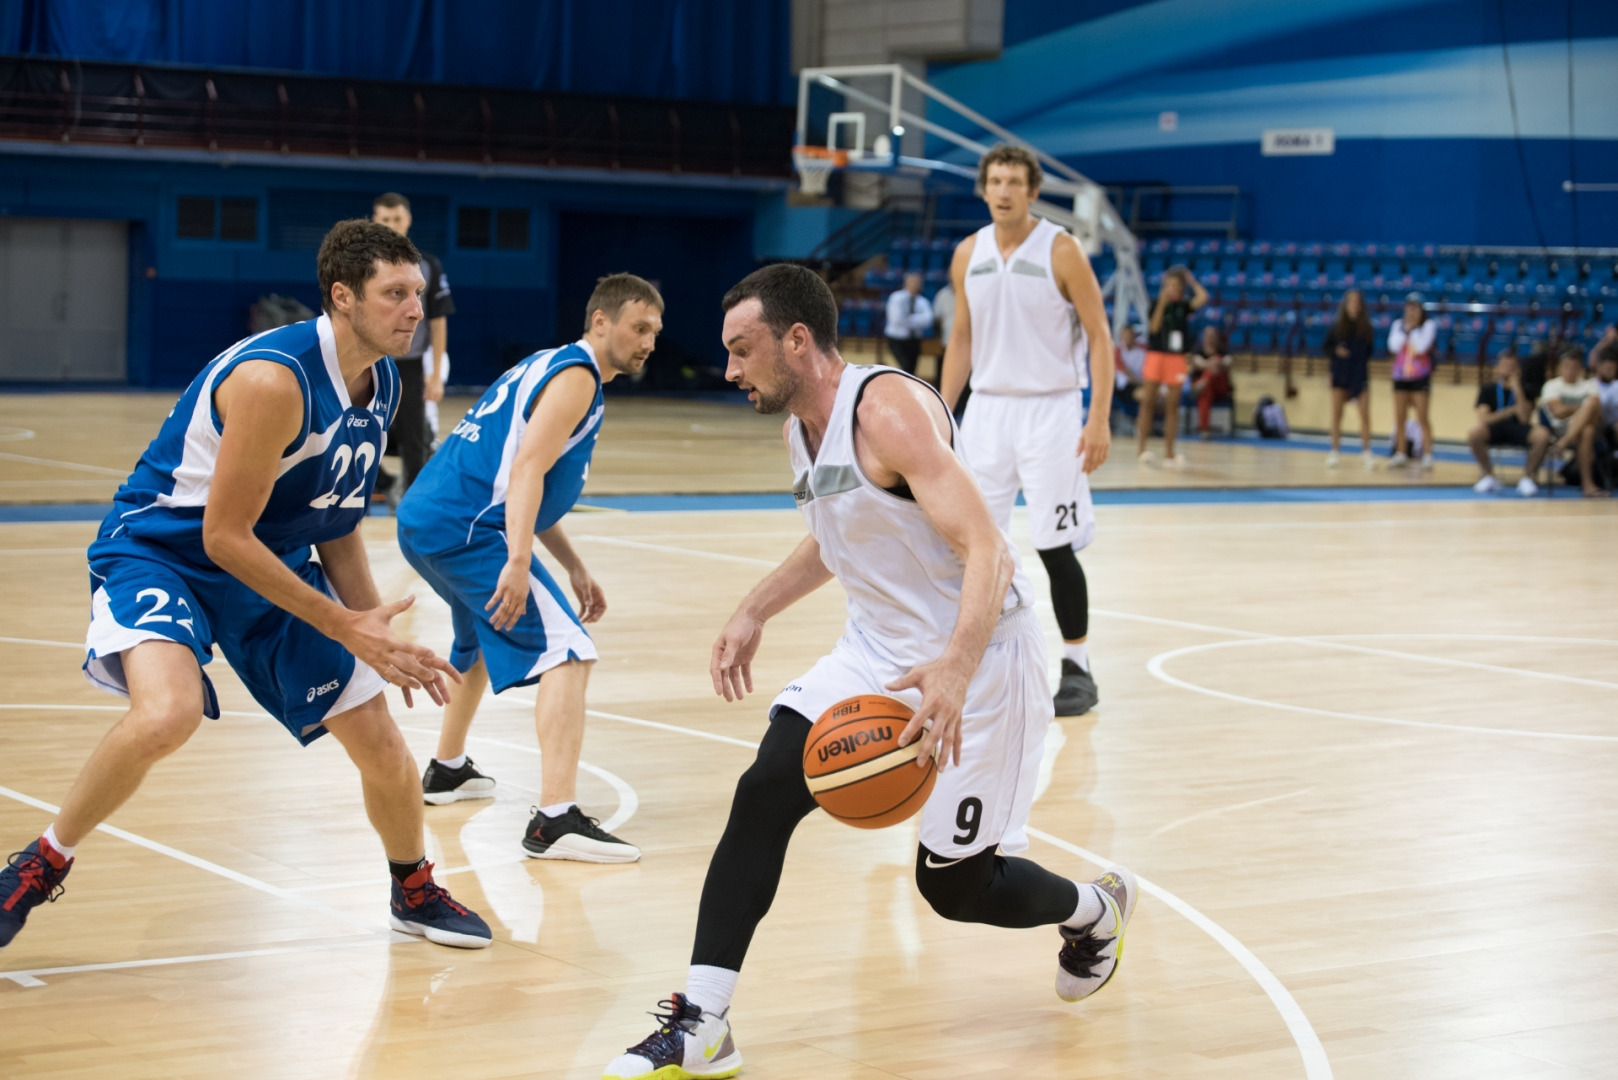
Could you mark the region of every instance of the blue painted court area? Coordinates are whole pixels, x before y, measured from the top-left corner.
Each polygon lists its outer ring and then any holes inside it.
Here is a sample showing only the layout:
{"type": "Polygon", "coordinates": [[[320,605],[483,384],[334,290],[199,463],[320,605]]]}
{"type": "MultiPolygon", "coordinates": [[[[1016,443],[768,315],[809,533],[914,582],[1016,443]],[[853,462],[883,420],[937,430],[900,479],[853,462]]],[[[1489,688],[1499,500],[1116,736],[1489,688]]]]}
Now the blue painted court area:
{"type": "MultiPolygon", "coordinates": [[[[1483,501],[1518,499],[1513,491],[1479,496],[1470,487],[1427,485],[1407,487],[1345,487],[1150,489],[1105,490],[1092,492],[1096,505],[1150,506],[1164,505],[1483,501]]],[[[789,493],[748,493],[740,494],[696,494],[588,496],[580,501],[580,508],[637,512],[726,511],[793,509],[794,501],[789,493]]],[[[105,504],[0,505],[0,523],[79,522],[100,521],[111,509],[105,504]]],[[[372,509],[372,516],[387,516],[389,511],[379,504],[372,509]]]]}

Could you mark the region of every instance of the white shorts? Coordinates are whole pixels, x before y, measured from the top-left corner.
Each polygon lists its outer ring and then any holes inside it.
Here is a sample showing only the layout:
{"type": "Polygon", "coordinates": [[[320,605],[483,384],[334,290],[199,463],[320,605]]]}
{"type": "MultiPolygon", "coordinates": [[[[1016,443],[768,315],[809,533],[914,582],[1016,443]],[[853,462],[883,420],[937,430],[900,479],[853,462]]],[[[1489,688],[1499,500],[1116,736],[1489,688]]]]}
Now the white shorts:
{"type": "MultiPolygon", "coordinates": [[[[920,842],[933,852],[950,859],[963,857],[997,846],[1005,853],[1017,853],[1029,847],[1025,831],[1053,709],[1047,678],[1045,642],[1033,609],[1021,608],[1002,616],[968,691],[963,717],[961,763],[943,768],[921,813],[920,842]]],[[[915,708],[922,700],[919,690],[888,691],[885,686],[909,670],[880,654],[852,622],[832,652],[779,694],[772,705],[791,708],[814,722],[838,701],[860,694],[888,694],[915,708]]]]}
{"type": "Polygon", "coordinates": [[[1089,545],[1095,536],[1095,516],[1087,477],[1077,450],[1084,424],[1080,390],[1052,394],[1023,396],[972,393],[961,426],[961,451],[976,477],[997,524],[1007,530],[1018,490],[1023,492],[1029,511],[1035,549],[1048,550],[1068,546],[1077,551],[1089,545]]]}

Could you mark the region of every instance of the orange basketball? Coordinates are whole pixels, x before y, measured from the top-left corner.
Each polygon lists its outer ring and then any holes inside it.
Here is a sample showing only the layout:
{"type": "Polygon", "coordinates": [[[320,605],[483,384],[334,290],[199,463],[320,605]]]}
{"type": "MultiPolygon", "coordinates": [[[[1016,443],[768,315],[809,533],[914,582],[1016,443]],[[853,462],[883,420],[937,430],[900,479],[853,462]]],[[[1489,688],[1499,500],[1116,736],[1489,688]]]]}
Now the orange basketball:
{"type": "Polygon", "coordinates": [[[805,781],[818,804],[836,819],[859,828],[876,829],[902,822],[917,812],[927,800],[936,779],[936,765],[930,758],[922,768],[915,765],[921,738],[901,749],[897,739],[913,715],[913,710],[896,698],[868,693],[840,701],[825,712],[813,726],[804,752],[805,781]]]}

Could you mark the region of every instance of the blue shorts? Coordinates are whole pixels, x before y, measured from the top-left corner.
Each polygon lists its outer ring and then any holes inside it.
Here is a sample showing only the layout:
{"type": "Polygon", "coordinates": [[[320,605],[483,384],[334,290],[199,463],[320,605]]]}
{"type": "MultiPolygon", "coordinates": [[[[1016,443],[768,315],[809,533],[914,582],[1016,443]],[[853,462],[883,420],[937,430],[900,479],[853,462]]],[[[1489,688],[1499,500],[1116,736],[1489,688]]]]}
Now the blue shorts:
{"type": "Polygon", "coordinates": [[[449,661],[458,671],[468,671],[482,654],[494,693],[538,682],[542,673],[570,660],[597,660],[596,648],[564,594],[537,556],[530,556],[529,595],[522,615],[514,626],[498,631],[489,624],[492,612],[485,610],[507,560],[507,543],[503,531],[474,527],[469,541],[438,554],[421,553],[413,544],[414,531],[400,527],[398,543],[408,563],[451,608],[454,639],[449,661]]]}
{"type": "MultiPolygon", "coordinates": [[[[327,733],[324,722],[369,700],[385,688],[385,680],[342,646],[216,567],[196,567],[159,545],[129,537],[99,539],[88,549],[92,606],[84,671],[93,684],[128,697],[121,653],[146,640],[170,640],[189,647],[202,667],[211,662],[215,644],[256,701],[305,745],[327,733]]],[[[335,597],[320,566],[305,549],[282,560],[308,585],[335,597]]],[[[220,715],[216,692],[203,670],[204,712],[212,719],[220,715]]]]}

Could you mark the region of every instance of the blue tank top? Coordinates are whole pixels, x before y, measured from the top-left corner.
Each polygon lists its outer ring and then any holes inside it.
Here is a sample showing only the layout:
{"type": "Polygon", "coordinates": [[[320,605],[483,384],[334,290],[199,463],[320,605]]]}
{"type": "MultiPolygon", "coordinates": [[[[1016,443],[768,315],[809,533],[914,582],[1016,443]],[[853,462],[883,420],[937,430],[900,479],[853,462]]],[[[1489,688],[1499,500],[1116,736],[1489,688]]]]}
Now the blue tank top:
{"type": "Polygon", "coordinates": [[[282,452],[277,478],[253,533],[281,557],[351,533],[366,514],[385,443],[385,434],[399,403],[399,376],[393,361],[385,356],[370,368],[375,390],[365,407],[353,405],[340,369],[330,320],[325,316],[278,328],[242,340],[207,364],[182,395],[114,499],[114,509],[102,523],[101,537],[130,536],[160,545],[198,567],[213,568],[202,543],[202,523],[224,428],[213,401],[214,390],[238,365],[251,359],[282,364],[296,376],[303,396],[304,418],[298,434],[282,452]]]}
{"type": "Polygon", "coordinates": [[[583,490],[605,407],[599,368],[590,345],[581,341],[567,346],[535,353],[503,374],[457,424],[420,473],[398,508],[399,529],[409,535],[412,546],[425,553],[441,552],[467,543],[476,527],[504,530],[506,500],[511,468],[530,417],[541,392],[560,371],[576,366],[587,368],[596,380],[595,397],[586,415],[572,430],[559,457],[545,475],[543,496],[534,527],[536,533],[551,527],[573,507],[583,490]]]}

